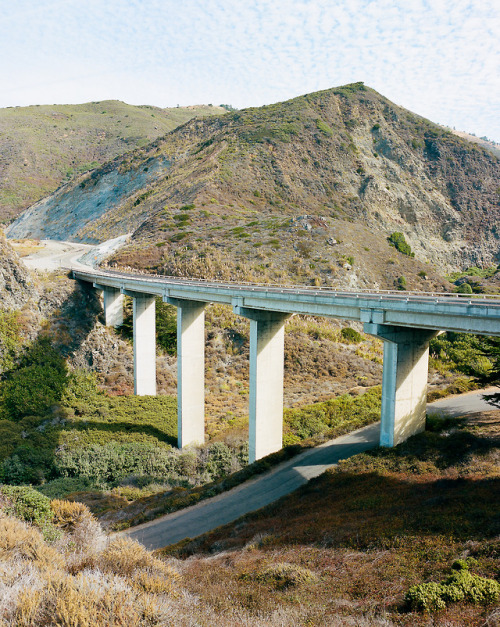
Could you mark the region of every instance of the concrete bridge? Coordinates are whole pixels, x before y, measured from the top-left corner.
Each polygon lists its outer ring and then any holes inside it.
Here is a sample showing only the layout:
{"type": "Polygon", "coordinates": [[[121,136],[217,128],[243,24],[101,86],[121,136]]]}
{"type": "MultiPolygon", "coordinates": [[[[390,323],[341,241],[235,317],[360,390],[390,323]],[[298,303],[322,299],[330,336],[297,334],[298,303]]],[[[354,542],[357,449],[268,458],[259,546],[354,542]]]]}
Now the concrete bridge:
{"type": "Polygon", "coordinates": [[[73,270],[73,278],[92,283],[95,288],[103,291],[105,325],[118,326],[123,322],[123,295],[130,295],[133,300],[134,390],[137,395],[156,395],[155,296],[177,307],[178,387],[178,447],[204,442],[204,311],[207,303],[222,303],[232,306],[234,312],[250,320],[249,456],[251,462],[280,449],[282,445],[284,347],[284,329],[286,318],[295,313],[358,321],[364,324],[364,332],[384,340],[384,352],[380,445],[391,447],[424,429],[425,423],[429,341],[441,331],[450,331],[494,335],[500,335],[500,299],[443,293],[419,293],[380,291],[353,291],[299,287],[280,287],[112,272],[73,270]]]}

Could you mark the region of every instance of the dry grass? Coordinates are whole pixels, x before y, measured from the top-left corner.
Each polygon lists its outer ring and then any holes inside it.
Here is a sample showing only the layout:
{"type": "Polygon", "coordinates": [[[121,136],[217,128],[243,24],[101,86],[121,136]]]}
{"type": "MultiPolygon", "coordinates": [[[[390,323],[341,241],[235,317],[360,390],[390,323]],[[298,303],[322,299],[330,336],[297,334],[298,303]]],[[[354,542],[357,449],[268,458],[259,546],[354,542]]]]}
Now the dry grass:
{"type": "Polygon", "coordinates": [[[446,431],[427,432],[394,449],[374,451],[352,458],[285,499],[188,544],[178,551],[179,560],[166,551],[153,555],[135,541],[118,537],[97,547],[95,542],[77,544],[77,530],[93,519],[83,506],[58,502],[51,504],[64,537],[48,545],[37,529],[7,516],[0,517],[0,626],[5,627],[80,627],[176,625],[272,627],[312,626],[395,627],[452,627],[497,625],[499,608],[494,605],[454,604],[432,615],[406,609],[403,598],[410,587],[425,582],[445,579],[454,560],[475,557],[474,574],[491,578],[497,577],[499,551],[497,485],[499,478],[500,413],[492,411],[469,420],[446,425],[446,431]]]}
{"type": "Polygon", "coordinates": [[[170,603],[179,595],[180,577],[173,567],[150,553],[141,545],[125,538],[106,542],[101,529],[86,507],[80,504],[57,501],[53,503],[55,520],[64,531],[63,536],[49,545],[37,528],[2,514],[0,518],[0,626],[5,627],[146,627],[168,624],[170,603]]]}

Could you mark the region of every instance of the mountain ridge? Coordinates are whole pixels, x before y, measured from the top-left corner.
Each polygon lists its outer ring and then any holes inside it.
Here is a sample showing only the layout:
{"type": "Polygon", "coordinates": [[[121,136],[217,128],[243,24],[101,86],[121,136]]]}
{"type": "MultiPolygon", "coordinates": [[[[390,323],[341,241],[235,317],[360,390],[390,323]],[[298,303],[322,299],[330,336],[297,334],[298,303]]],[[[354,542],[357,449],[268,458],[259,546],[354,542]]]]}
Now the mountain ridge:
{"type": "MultiPolygon", "coordinates": [[[[324,285],[334,280],[343,285],[393,287],[404,271],[411,273],[413,287],[423,289],[416,276],[461,268],[499,262],[500,182],[498,158],[435,124],[396,105],[361,82],[298,97],[282,103],[237,111],[223,116],[191,120],[143,148],[139,148],[66,186],[63,193],[84,215],[111,170],[124,177],[132,170],[138,172],[157,167],[158,177],[120,199],[109,212],[95,213],[79,228],[64,232],[62,237],[94,242],[134,230],[132,243],[111,262],[163,273],[223,277],[229,263],[231,275],[289,282],[292,274],[300,282],[320,281],[324,285]],[[390,233],[402,231],[418,258],[412,261],[393,254],[386,240],[390,233]],[[370,272],[368,249],[378,258],[376,271],[370,272]]],[[[9,229],[10,237],[44,237],[43,224],[49,222],[62,198],[46,197],[35,209],[46,217],[38,219],[38,229],[20,229],[16,223],[9,229]]]]}

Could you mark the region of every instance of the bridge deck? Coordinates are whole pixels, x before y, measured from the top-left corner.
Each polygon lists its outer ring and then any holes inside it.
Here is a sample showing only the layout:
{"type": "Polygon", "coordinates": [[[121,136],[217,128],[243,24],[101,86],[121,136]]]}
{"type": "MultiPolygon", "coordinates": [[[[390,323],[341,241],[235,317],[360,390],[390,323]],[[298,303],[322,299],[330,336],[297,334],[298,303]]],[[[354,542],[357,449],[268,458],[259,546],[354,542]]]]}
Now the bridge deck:
{"type": "Polygon", "coordinates": [[[352,290],[300,286],[296,287],[225,282],[96,270],[87,271],[73,270],[74,278],[92,283],[97,287],[110,287],[119,289],[125,293],[129,292],[156,295],[161,297],[228,304],[232,306],[290,313],[297,313],[354,320],[362,322],[494,335],[500,335],[500,299],[494,296],[376,290],[352,290]]]}

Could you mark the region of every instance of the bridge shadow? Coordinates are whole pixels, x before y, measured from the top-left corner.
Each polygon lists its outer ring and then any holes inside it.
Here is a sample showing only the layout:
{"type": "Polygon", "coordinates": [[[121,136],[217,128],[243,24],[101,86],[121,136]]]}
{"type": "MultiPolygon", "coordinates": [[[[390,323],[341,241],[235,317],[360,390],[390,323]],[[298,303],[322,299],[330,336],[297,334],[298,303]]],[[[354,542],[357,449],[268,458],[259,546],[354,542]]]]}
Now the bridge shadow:
{"type": "MultiPolygon", "coordinates": [[[[411,552],[413,544],[425,551],[459,541],[495,539],[500,532],[500,502],[497,497],[500,486],[496,456],[500,439],[497,421],[493,430],[479,420],[473,427],[484,431],[480,432],[467,429],[471,425],[464,422],[454,431],[420,433],[395,448],[373,448],[314,478],[298,489],[267,505],[186,544],[174,553],[181,557],[218,550],[237,550],[249,544],[260,544],[254,538],[264,538],[260,547],[264,550],[296,546],[354,548],[360,550],[399,548],[411,552]]],[[[324,458],[305,457],[294,464],[291,471],[304,478],[304,471],[317,464],[320,471],[323,463],[334,463],[337,458],[363,451],[346,450],[339,443],[325,446],[324,458]]]]}

